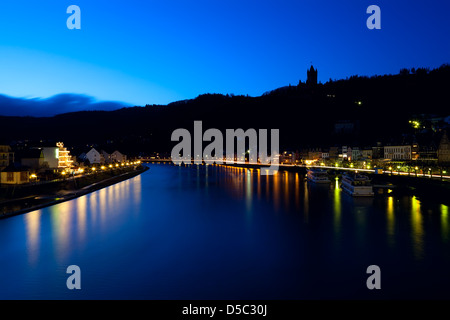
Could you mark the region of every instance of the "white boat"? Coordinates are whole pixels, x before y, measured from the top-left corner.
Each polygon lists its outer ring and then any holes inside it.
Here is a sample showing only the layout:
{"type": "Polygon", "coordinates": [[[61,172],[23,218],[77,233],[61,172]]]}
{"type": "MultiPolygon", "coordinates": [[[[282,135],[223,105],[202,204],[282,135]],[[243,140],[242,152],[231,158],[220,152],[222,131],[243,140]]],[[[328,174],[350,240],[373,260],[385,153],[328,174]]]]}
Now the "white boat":
{"type": "Polygon", "coordinates": [[[347,173],[342,176],[341,188],[347,193],[353,196],[373,196],[374,194],[372,185],[370,180],[368,176],[360,174],[355,172],[356,173],[347,173]]]}
{"type": "Polygon", "coordinates": [[[330,181],[327,173],[325,170],[314,168],[310,168],[312,169],[308,169],[307,174],[307,180],[315,183],[330,183],[330,181]]]}

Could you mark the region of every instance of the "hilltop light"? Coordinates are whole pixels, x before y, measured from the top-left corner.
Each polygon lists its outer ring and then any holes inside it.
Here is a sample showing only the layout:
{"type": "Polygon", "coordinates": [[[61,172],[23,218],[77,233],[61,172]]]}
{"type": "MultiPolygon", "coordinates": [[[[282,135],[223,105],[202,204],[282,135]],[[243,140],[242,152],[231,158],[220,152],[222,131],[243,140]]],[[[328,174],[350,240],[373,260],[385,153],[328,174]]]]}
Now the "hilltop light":
{"type": "Polygon", "coordinates": [[[419,129],[421,126],[420,122],[416,120],[409,120],[409,122],[412,126],[415,129],[419,129]]]}

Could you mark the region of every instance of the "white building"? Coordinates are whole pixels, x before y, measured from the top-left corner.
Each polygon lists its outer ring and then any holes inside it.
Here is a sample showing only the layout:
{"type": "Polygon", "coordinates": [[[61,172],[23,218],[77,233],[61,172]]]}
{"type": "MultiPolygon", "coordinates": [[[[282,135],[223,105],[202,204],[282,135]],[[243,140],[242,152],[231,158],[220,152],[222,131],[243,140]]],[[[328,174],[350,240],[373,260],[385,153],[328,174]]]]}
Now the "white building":
{"type": "Polygon", "coordinates": [[[51,169],[64,168],[72,168],[72,158],[70,155],[70,151],[67,150],[62,142],[58,142],[55,147],[48,147],[38,148],[42,150],[44,158],[43,162],[45,166],[51,169]]]}
{"type": "Polygon", "coordinates": [[[360,147],[354,147],[352,148],[351,149],[351,160],[355,161],[360,159],[361,157],[361,152],[359,148],[360,147]]]}
{"type": "Polygon", "coordinates": [[[116,150],[110,156],[111,162],[125,162],[127,160],[127,156],[116,150]]]}
{"type": "Polygon", "coordinates": [[[342,158],[347,159],[350,161],[352,158],[352,148],[347,146],[342,146],[342,158]]]}
{"type": "Polygon", "coordinates": [[[86,159],[88,159],[90,164],[97,164],[104,163],[104,157],[100,154],[102,153],[98,152],[95,148],[93,148],[88,152],[86,154],[86,159]]]}
{"type": "Polygon", "coordinates": [[[409,144],[404,146],[385,146],[384,149],[384,159],[395,160],[411,160],[411,154],[412,148],[409,144]]]}

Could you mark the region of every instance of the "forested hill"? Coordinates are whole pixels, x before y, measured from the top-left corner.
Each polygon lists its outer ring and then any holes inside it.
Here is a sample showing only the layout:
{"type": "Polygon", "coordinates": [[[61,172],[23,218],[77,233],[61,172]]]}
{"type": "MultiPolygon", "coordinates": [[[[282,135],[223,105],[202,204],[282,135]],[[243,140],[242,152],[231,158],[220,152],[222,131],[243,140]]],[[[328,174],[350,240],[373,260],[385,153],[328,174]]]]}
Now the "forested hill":
{"type": "Polygon", "coordinates": [[[201,95],[194,99],[176,102],[166,105],[148,105],[144,107],[123,108],[115,111],[86,111],[62,114],[52,117],[37,118],[31,117],[0,117],[0,132],[2,143],[22,140],[43,141],[64,141],[67,146],[101,145],[110,144],[129,153],[139,150],[149,152],[169,152],[174,144],[171,140],[171,134],[175,128],[186,128],[193,133],[193,120],[203,120],[203,128],[234,129],[238,128],[273,129],[280,129],[280,141],[283,149],[296,149],[309,146],[330,146],[334,144],[372,145],[378,141],[385,141],[398,138],[403,134],[413,132],[409,120],[424,114],[439,116],[450,116],[450,65],[444,65],[436,69],[402,70],[399,74],[369,77],[354,76],[344,80],[332,81],[310,87],[303,83],[277,89],[257,97],[211,94],[201,95]],[[339,134],[335,132],[335,124],[345,122],[354,124],[354,131],[339,134]]]}

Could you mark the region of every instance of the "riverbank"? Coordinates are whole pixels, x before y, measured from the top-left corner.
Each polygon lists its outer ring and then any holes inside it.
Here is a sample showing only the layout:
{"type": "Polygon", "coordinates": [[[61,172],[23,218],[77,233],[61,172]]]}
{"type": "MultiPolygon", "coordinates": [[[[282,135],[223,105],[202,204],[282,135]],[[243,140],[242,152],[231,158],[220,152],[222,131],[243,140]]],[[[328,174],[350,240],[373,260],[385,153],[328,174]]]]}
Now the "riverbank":
{"type": "Polygon", "coordinates": [[[134,177],[144,172],[150,168],[146,166],[137,166],[139,167],[114,170],[87,175],[77,178],[69,178],[65,180],[47,184],[10,187],[2,187],[2,196],[9,196],[7,200],[0,201],[0,219],[22,214],[73,199],[120,182],[134,177]]]}
{"type": "MultiPolygon", "coordinates": [[[[420,200],[432,201],[441,203],[450,206],[450,181],[441,179],[437,176],[432,178],[412,175],[380,174],[369,173],[368,174],[374,185],[384,185],[382,186],[392,185],[392,189],[389,191],[389,195],[392,196],[410,195],[415,196],[420,200]]],[[[280,166],[278,170],[281,171],[296,172],[303,175],[307,173],[307,168],[303,166],[280,166]]],[[[258,169],[262,170],[269,167],[264,165],[256,164],[238,163],[240,164],[226,164],[225,166],[241,168],[258,169]]],[[[326,169],[331,177],[340,179],[344,171],[337,169],[326,169]]],[[[386,194],[387,188],[377,190],[379,195],[386,194]]]]}

